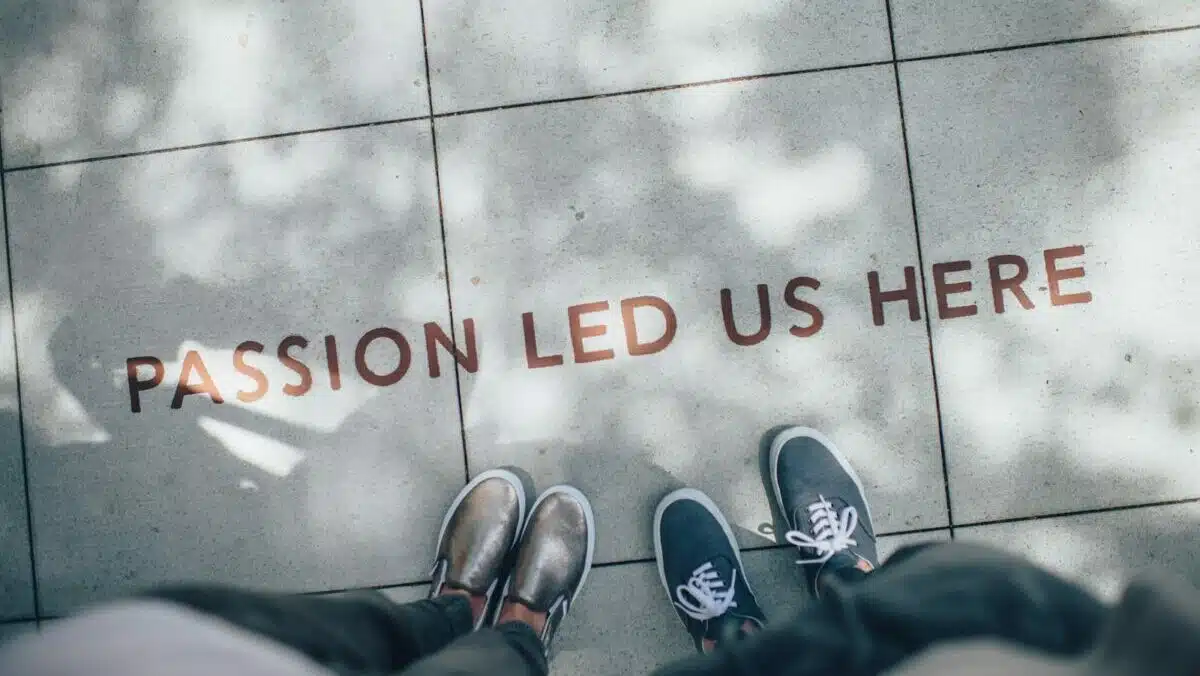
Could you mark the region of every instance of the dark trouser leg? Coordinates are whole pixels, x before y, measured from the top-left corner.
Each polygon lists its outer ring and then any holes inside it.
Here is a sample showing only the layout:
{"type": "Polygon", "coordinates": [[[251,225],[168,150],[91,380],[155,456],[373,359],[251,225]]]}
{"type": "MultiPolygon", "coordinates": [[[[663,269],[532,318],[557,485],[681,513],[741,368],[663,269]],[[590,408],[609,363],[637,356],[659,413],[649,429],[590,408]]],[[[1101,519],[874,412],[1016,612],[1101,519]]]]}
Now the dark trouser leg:
{"type": "Polygon", "coordinates": [[[391,674],[402,671],[407,675],[442,676],[453,674],[486,674],[490,676],[546,676],[547,667],[540,641],[528,625],[510,623],[472,633],[473,624],[469,602],[462,596],[449,596],[397,605],[375,592],[357,592],[338,597],[294,596],[256,592],[218,586],[197,585],[157,589],[144,596],[186,606],[287,646],[338,674],[391,674]]]}
{"type": "Polygon", "coordinates": [[[149,592],[146,597],[173,602],[228,622],[243,629],[286,645],[333,671],[343,674],[384,674],[397,672],[468,634],[472,627],[471,609],[467,598],[450,596],[401,605],[392,603],[380,594],[372,592],[357,592],[341,597],[295,596],[263,593],[218,586],[195,585],[159,589],[149,592]]]}
{"type": "Polygon", "coordinates": [[[775,674],[795,676],[878,674],[938,642],[974,638],[995,638],[1056,655],[1078,655],[1092,645],[1104,617],[1104,607],[1085,591],[1018,558],[986,547],[955,543],[900,552],[876,572],[851,581],[834,578],[823,580],[821,600],[806,608],[792,621],[778,624],[708,656],[698,656],[659,669],[658,676],[737,674],[775,674]]]}
{"type": "Polygon", "coordinates": [[[521,623],[505,623],[493,629],[484,629],[458,639],[440,651],[416,663],[406,670],[403,676],[547,676],[547,665],[541,642],[531,627],[521,623]]]}

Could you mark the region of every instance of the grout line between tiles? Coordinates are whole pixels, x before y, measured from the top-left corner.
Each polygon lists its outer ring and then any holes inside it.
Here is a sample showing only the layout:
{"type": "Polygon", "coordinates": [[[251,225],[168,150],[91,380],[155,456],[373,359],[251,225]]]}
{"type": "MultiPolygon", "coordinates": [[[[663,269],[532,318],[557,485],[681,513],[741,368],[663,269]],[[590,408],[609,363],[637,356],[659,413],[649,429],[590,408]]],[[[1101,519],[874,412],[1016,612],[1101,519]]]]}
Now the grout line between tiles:
{"type": "MultiPolygon", "coordinates": [[[[878,534],[877,538],[892,537],[928,533],[936,533],[950,530],[949,526],[939,526],[926,528],[911,529],[878,534]]],[[[652,563],[657,560],[653,557],[643,557],[638,559],[619,560],[593,564],[592,568],[599,568],[616,567],[629,564],[637,564],[652,563]]],[[[783,550],[792,549],[794,545],[783,543],[775,543],[742,547],[738,547],[742,553],[777,550],[783,550]]]]}
{"type": "Polygon", "coordinates": [[[38,622],[38,618],[34,617],[17,617],[19,618],[4,619],[0,620],[0,626],[28,623],[34,623],[38,622]]]}
{"type": "MultiPolygon", "coordinates": [[[[1024,522],[1031,522],[1059,518],[1171,506],[1195,503],[1200,503],[1200,497],[1063,512],[1050,514],[978,521],[958,524],[959,529],[1024,522]]],[[[301,595],[321,595],[373,590],[379,591],[428,585],[430,580],[426,578],[418,580],[358,587],[340,588],[301,593],[301,595]]],[[[948,526],[933,527],[901,530],[877,534],[880,538],[950,531],[948,526]]],[[[592,568],[603,568],[652,563],[656,560],[652,557],[639,558],[613,561],[594,564],[592,568]]],[[[791,544],[768,544],[741,548],[742,552],[782,550],[792,548],[791,544]]],[[[38,618],[15,619],[0,621],[0,624],[57,619],[57,616],[38,615],[38,618]]]]}
{"type": "Polygon", "coordinates": [[[1013,45],[919,56],[896,59],[900,63],[906,63],[999,53],[1045,47],[1118,39],[1150,36],[1190,31],[1200,29],[1200,23],[1182,26],[1172,27],[1071,38],[1065,38],[1013,45]]]}
{"type": "MultiPolygon", "coordinates": [[[[389,583],[359,587],[341,588],[307,592],[302,595],[320,595],[344,593],[354,591],[373,590],[377,591],[400,588],[415,587],[429,584],[430,580],[426,578],[418,580],[400,583],[389,583]]],[[[943,526],[925,528],[911,529],[879,534],[879,537],[888,537],[947,531],[949,527],[943,526]]],[[[592,568],[602,568],[633,564],[654,563],[654,557],[649,558],[624,559],[593,564],[592,568]]],[[[783,549],[787,549],[793,546],[789,544],[765,544],[740,548],[742,552],[750,552],[783,549]]]]}
{"type": "Polygon", "coordinates": [[[811,74],[854,69],[885,65],[892,61],[886,60],[865,62],[763,73],[648,87],[610,92],[572,96],[467,109],[444,113],[439,113],[436,117],[450,117],[477,114],[545,105],[622,97],[633,95],[664,92],[723,84],[743,82],[805,74],[811,74]]]}
{"type": "MultiPolygon", "coordinates": [[[[437,138],[436,118],[433,114],[432,82],[428,46],[428,37],[425,20],[424,0],[418,0],[421,21],[429,122],[432,146],[440,233],[443,259],[443,272],[445,285],[451,344],[456,356],[458,351],[457,337],[458,333],[454,314],[443,199],[440,177],[440,167],[437,138]]],[[[464,474],[464,484],[470,481],[470,474],[461,383],[461,370],[455,356],[453,369],[464,474]]]]}
{"type": "Polygon", "coordinates": [[[907,128],[907,124],[898,63],[895,59],[896,47],[891,0],[885,0],[890,41],[893,58],[892,67],[900,121],[901,138],[904,152],[905,167],[917,250],[917,261],[924,308],[924,322],[926,331],[938,436],[947,520],[951,539],[955,536],[952,504],[943,419],[940,400],[940,394],[932,332],[932,307],[930,303],[924,264],[924,255],[921,237],[907,128]]]}
{"type": "MultiPolygon", "coordinates": [[[[4,162],[3,144],[0,140],[0,212],[3,216],[5,254],[7,265],[8,296],[10,304],[11,336],[13,344],[14,374],[17,408],[17,423],[21,456],[21,462],[25,503],[31,582],[31,590],[33,595],[35,619],[41,619],[41,603],[36,556],[35,539],[28,456],[23,416],[23,404],[19,347],[17,339],[15,288],[13,281],[12,255],[9,232],[12,224],[8,216],[6,174],[3,170],[4,162]]],[[[0,139],[3,139],[3,120],[0,118],[0,139]]]]}
{"type": "Polygon", "coordinates": [[[5,173],[14,173],[49,168],[95,162],[144,156],[254,142],[338,131],[342,131],[397,124],[428,119],[428,115],[323,127],[229,139],[113,154],[21,166],[5,169],[5,173]]]}
{"type": "MultiPolygon", "coordinates": [[[[146,150],[26,165],[3,169],[4,172],[12,173],[70,165],[267,140],[296,136],[412,122],[431,118],[436,119],[552,104],[661,92],[721,84],[871,67],[890,64],[899,64],[1034,49],[1043,47],[1158,35],[1200,30],[1200,24],[1073,38],[1065,38],[1039,42],[901,58],[896,59],[893,45],[893,59],[755,74],[585,95],[528,101],[437,113],[433,114],[427,46],[426,58],[427,96],[429,100],[429,114],[418,116],[323,127],[146,150]]],[[[422,4],[423,44],[427,42],[422,4]]]]}
{"type": "Polygon", "coordinates": [[[1047,514],[982,520],[957,524],[956,528],[961,529],[995,525],[1038,521],[1052,519],[1145,509],[1200,503],[1200,497],[1195,497],[1117,506],[1076,510],[1047,514]]]}
{"type": "Polygon", "coordinates": [[[391,584],[384,584],[359,587],[338,588],[326,590],[306,592],[299,595],[303,596],[330,595],[359,591],[379,591],[402,588],[417,587],[430,584],[430,580],[427,578],[421,580],[391,584]]]}

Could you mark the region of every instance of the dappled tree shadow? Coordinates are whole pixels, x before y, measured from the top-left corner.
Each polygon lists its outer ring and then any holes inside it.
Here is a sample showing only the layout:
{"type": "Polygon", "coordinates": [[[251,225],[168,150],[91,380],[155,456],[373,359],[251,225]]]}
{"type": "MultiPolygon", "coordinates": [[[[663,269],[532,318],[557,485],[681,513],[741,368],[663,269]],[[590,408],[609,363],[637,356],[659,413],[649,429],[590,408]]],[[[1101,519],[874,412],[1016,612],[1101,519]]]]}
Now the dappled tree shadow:
{"type": "MultiPolygon", "coordinates": [[[[886,326],[872,327],[865,273],[879,269],[892,286],[917,259],[892,68],[873,67],[437,119],[449,270],[443,266],[429,123],[423,121],[11,173],[5,179],[39,575],[46,615],[168,578],[223,580],[307,591],[420,580],[440,512],[464,478],[453,374],[423,374],[422,323],[450,327],[443,275],[449,273],[458,339],[467,316],[477,320],[481,370],[460,372],[469,469],[519,463],[540,483],[570,480],[592,495],[601,516],[600,559],[610,561],[649,556],[648,516],[659,495],[684,483],[704,488],[728,511],[746,545],[770,544],[760,525],[772,521],[754,452],[763,430],[786,419],[828,429],[861,466],[886,533],[945,526],[944,492],[925,325],[889,307],[886,326]],[[393,388],[352,387],[323,399],[273,397],[262,405],[212,404],[198,395],[171,411],[171,383],[147,393],[144,413],[130,413],[124,359],[147,354],[175,363],[188,348],[223,356],[248,339],[273,349],[289,333],[309,338],[307,357],[321,384],[319,340],[336,333],[346,360],[361,333],[378,326],[396,327],[413,343],[412,371],[393,388]],[[680,335],[661,355],[623,355],[618,314],[607,315],[616,360],[572,366],[564,309],[575,303],[659,294],[679,312],[680,335]],[[209,419],[302,449],[304,460],[282,477],[245,462],[204,429],[209,419]],[[754,283],[768,284],[776,313],[773,332],[761,345],[734,349],[723,334],[718,292],[733,290],[739,326],[753,327],[754,283]],[[783,285],[799,274],[817,277],[825,324],[818,336],[797,339],[786,329],[805,318],[782,303],[783,285]],[[567,365],[541,372],[525,369],[520,314],[536,309],[540,345],[566,354],[567,365]]],[[[3,9],[5,138],[7,167],[424,114],[424,69],[411,69],[407,52],[384,64],[360,58],[369,48],[340,48],[318,59],[305,52],[325,22],[354,35],[356,4],[326,3],[333,15],[267,17],[230,3],[213,11],[279,29],[229,28],[232,50],[253,39],[257,83],[271,64],[283,73],[256,98],[210,94],[245,109],[188,103],[221,83],[197,82],[188,32],[161,30],[165,17],[132,2],[109,12],[84,3],[17,2],[3,9]]],[[[1065,50],[1066,65],[1088,77],[1046,85],[1091,102],[1085,122],[1038,120],[1058,142],[1028,180],[1076,180],[1076,201],[1047,192],[1046,219],[1027,223],[1030,205],[1004,201],[1002,184],[967,186],[929,169],[913,147],[918,218],[955,223],[954,228],[922,226],[924,262],[1016,252],[1033,258],[1042,247],[1082,243],[1103,251],[1104,228],[1079,233],[1085,241],[1061,241],[1062,213],[1087,209],[1090,180],[1119,185],[1133,179],[1121,99],[1102,50],[1065,50]],[[980,230],[1004,233],[1005,250],[974,251],[980,230]],[[925,190],[959,210],[934,216],[919,199],[925,190]],[[978,203],[997,206],[978,223],[978,203]],[[1082,142],[1074,123],[1093,131],[1082,142]]],[[[1014,330],[996,318],[963,319],[959,334],[935,322],[934,346],[946,410],[950,344],[999,373],[987,395],[1015,408],[1026,395],[1020,377],[1041,368],[1053,373],[1049,403],[1123,416],[1129,430],[1172,424],[1179,434],[1154,437],[1153,444],[1196,438],[1196,345],[1182,341],[1174,352],[1153,336],[1160,322],[1114,321],[1104,344],[1089,345],[1109,372],[1056,368],[1072,311],[1066,307],[1037,330],[1014,330]]],[[[1090,494],[1136,501],[1176,491],[1186,468],[1091,464],[1072,442],[1082,437],[1052,414],[1008,437],[1014,452],[979,483],[998,485],[968,521],[1030,515],[1048,491],[1063,494],[1062,506],[1103,507],[1090,494]]],[[[1197,578],[1193,509],[1179,509],[1174,518],[1055,522],[1083,539],[1089,573],[1142,565],[1147,550],[1176,552],[1158,562],[1197,578]]],[[[950,467],[995,442],[967,404],[946,439],[950,467]]],[[[569,54],[546,68],[569,82],[596,82],[593,65],[569,54]]],[[[435,72],[434,88],[470,92],[478,73],[435,72]]],[[[765,13],[740,40],[772,46],[776,18],[765,13]]],[[[0,591],[25,587],[23,563],[4,561],[0,591]]],[[[1019,164],[1006,147],[974,148],[998,167],[1019,164]]],[[[1120,22],[1112,3],[1095,3],[1095,24],[1120,22]]],[[[596,25],[580,42],[603,45],[606,27],[596,25]]],[[[243,382],[223,357],[222,387],[243,382]]],[[[5,493],[0,510],[21,514],[24,503],[5,493]]],[[[950,486],[955,509],[978,498],[950,486]]],[[[488,35],[489,50],[506,51],[503,32],[488,35]]]]}

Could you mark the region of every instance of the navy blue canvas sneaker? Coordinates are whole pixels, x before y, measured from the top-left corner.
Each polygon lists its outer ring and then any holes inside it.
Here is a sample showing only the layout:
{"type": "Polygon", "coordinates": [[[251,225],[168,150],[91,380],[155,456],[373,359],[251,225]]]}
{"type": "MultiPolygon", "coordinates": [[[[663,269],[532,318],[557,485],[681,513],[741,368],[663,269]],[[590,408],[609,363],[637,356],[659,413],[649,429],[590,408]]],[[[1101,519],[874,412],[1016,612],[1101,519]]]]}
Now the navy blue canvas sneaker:
{"type": "Polygon", "coordinates": [[[684,488],[670,493],[660,502],[654,517],[654,545],[660,576],[668,596],[699,651],[706,652],[719,643],[736,640],[763,627],[765,619],[745,575],[738,547],[730,527],[711,499],[696,489],[684,488]]]}
{"type": "Polygon", "coordinates": [[[879,566],[875,532],[861,481],[846,459],[830,440],[815,430],[803,427],[793,427],[783,431],[773,439],[770,449],[770,472],[777,504],[787,523],[786,541],[798,547],[805,556],[797,562],[805,567],[806,578],[814,595],[819,595],[818,579],[827,572],[853,569],[859,573],[869,573],[879,566]]]}

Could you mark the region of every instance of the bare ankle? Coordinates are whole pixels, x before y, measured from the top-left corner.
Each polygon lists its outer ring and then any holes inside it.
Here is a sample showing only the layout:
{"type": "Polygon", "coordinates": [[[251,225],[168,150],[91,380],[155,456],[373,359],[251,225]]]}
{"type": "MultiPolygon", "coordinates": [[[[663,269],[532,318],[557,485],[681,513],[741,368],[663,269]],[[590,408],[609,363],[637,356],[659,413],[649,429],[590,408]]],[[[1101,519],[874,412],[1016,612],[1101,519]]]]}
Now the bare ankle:
{"type": "Polygon", "coordinates": [[[521,622],[531,627],[537,634],[541,635],[547,620],[547,614],[543,612],[538,612],[517,601],[511,600],[505,600],[502,606],[497,620],[497,624],[508,622],[521,622]]]}

